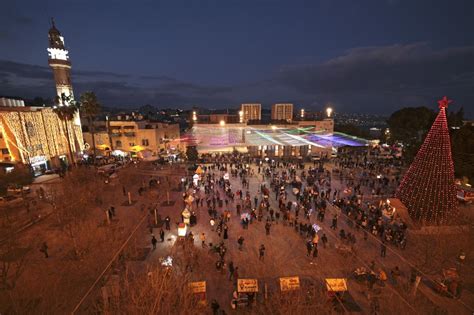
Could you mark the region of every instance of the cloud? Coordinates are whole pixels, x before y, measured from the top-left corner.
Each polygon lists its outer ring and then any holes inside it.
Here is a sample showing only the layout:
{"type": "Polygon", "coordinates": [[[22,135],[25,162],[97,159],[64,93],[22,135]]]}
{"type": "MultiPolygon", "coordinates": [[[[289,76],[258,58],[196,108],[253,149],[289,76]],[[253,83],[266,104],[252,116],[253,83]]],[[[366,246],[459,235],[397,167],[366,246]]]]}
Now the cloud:
{"type": "Polygon", "coordinates": [[[81,70],[77,71],[73,71],[75,76],[96,77],[109,77],[123,79],[127,78],[131,78],[132,76],[128,74],[114,73],[115,72],[96,71],[81,70]]]}
{"type": "MultiPolygon", "coordinates": [[[[338,111],[383,113],[388,114],[401,107],[426,105],[435,107],[438,98],[446,94],[455,100],[454,107],[463,105],[468,115],[473,115],[474,87],[474,46],[457,47],[435,50],[426,43],[414,43],[374,47],[359,47],[349,50],[341,55],[318,64],[290,65],[283,66],[265,80],[229,86],[198,84],[163,75],[149,76],[139,76],[110,72],[81,70],[73,69],[73,83],[76,95],[89,90],[94,91],[104,105],[137,107],[146,103],[161,106],[190,106],[194,105],[218,107],[234,107],[243,102],[260,102],[266,105],[276,102],[292,102],[307,109],[320,109],[329,101],[338,111]]],[[[5,83],[0,84],[0,94],[21,96],[27,98],[36,96],[51,97],[54,93],[53,77],[49,67],[32,65],[0,59],[0,76],[5,83]]]]}
{"type": "Polygon", "coordinates": [[[145,76],[140,76],[139,78],[144,80],[159,81],[176,81],[176,79],[171,77],[165,76],[159,76],[147,75],[143,75],[145,76]]]}
{"type": "Polygon", "coordinates": [[[40,66],[21,63],[10,61],[4,60],[0,60],[0,73],[3,77],[8,76],[15,76],[20,78],[29,79],[50,79],[52,74],[51,75],[51,70],[47,67],[40,66]]]}
{"type": "Polygon", "coordinates": [[[396,45],[377,47],[362,47],[349,50],[343,55],[326,61],[320,64],[304,65],[292,65],[282,67],[276,76],[278,82],[282,85],[293,89],[307,98],[313,97],[337,103],[346,111],[359,106],[369,110],[374,110],[380,107],[391,109],[404,106],[422,105],[443,94],[451,94],[465,101],[473,101],[470,91],[474,86],[474,46],[458,47],[439,50],[433,50],[425,42],[405,45],[396,45]]]}
{"type": "Polygon", "coordinates": [[[174,91],[178,91],[182,93],[194,95],[207,96],[212,96],[217,94],[228,93],[232,91],[232,87],[216,86],[207,86],[199,85],[187,82],[179,81],[172,82],[168,82],[161,85],[159,87],[160,90],[174,91]]]}

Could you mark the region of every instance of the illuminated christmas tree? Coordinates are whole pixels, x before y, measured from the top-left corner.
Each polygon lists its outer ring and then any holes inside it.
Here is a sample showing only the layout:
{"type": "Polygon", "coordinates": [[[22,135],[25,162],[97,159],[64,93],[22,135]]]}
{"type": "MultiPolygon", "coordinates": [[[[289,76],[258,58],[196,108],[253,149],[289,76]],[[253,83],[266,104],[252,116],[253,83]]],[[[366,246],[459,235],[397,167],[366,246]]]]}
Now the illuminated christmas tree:
{"type": "Polygon", "coordinates": [[[446,115],[446,108],[451,101],[445,96],[442,100],[438,101],[439,107],[439,112],[426,138],[409,169],[405,175],[398,189],[396,195],[407,208],[411,217],[416,221],[422,224],[429,225],[437,225],[449,223],[457,214],[457,206],[456,193],[454,179],[454,170],[451,149],[450,138],[446,115]]]}

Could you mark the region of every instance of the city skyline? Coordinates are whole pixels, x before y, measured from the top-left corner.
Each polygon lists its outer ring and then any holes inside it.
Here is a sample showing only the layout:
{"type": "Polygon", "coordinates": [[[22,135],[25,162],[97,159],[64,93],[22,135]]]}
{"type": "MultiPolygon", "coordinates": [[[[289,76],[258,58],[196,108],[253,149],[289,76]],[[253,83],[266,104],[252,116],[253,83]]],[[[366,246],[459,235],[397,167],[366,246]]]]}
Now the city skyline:
{"type": "Polygon", "coordinates": [[[128,19],[118,18],[131,8],[115,4],[105,13],[99,8],[94,12],[87,12],[87,5],[70,4],[73,10],[65,10],[59,2],[48,1],[46,5],[33,3],[19,10],[18,4],[8,4],[2,12],[0,40],[11,48],[0,51],[0,71],[3,75],[0,94],[31,98],[37,96],[53,98],[54,92],[53,78],[47,63],[47,33],[50,17],[54,16],[70,53],[73,68],[72,79],[78,93],[93,90],[105,106],[133,108],[148,104],[164,107],[181,107],[204,106],[226,108],[249,102],[261,103],[267,108],[274,103],[292,102],[296,108],[319,109],[330,103],[339,111],[388,114],[402,107],[427,106],[435,109],[435,101],[442,95],[450,95],[454,100],[452,111],[463,106],[467,116],[472,117],[473,86],[474,56],[473,35],[458,31],[474,26],[468,15],[473,6],[467,1],[459,1],[459,6],[438,3],[434,5],[410,4],[404,1],[386,1],[372,6],[368,16],[363,16],[363,7],[348,3],[341,10],[337,5],[323,1],[316,4],[295,6],[278,1],[268,1],[219,4],[207,1],[200,6],[185,3],[167,4],[149,4],[129,10],[128,19]],[[441,22],[443,14],[457,15],[456,26],[441,22]],[[86,13],[90,18],[87,23],[77,27],[78,18],[86,13]],[[384,18],[388,18],[382,31],[372,29],[384,18]],[[281,21],[268,28],[269,19],[281,21]]]}

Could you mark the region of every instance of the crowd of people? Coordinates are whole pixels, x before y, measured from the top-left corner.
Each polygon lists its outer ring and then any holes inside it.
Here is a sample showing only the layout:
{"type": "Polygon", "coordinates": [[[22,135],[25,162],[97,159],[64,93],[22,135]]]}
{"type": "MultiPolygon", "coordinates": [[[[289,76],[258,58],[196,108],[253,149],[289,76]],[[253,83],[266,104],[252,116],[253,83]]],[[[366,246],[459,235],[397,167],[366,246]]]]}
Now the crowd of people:
{"type": "MultiPolygon", "coordinates": [[[[403,249],[406,245],[406,225],[399,220],[384,217],[381,204],[376,201],[387,197],[392,188],[397,186],[400,177],[393,174],[388,166],[361,159],[339,159],[328,167],[325,160],[318,161],[311,166],[298,161],[291,162],[257,159],[253,159],[239,155],[223,155],[213,158],[213,163],[200,165],[201,172],[199,182],[188,180],[183,198],[185,204],[189,195],[193,196],[192,211],[207,210],[210,228],[217,242],[207,242],[209,236],[203,231],[199,236],[202,247],[208,247],[211,252],[216,254],[216,270],[223,273],[226,267],[229,273],[229,279],[236,283],[238,276],[238,269],[230,259],[227,260],[229,233],[236,233],[239,251],[244,249],[245,238],[236,231],[230,231],[229,221],[238,219],[242,229],[249,229],[254,224],[262,224],[266,235],[270,235],[274,225],[280,224],[300,235],[306,248],[306,255],[312,260],[318,257],[320,248],[329,248],[328,230],[323,225],[329,225],[338,239],[338,243],[346,245],[350,249],[356,245],[358,233],[366,241],[370,233],[381,240],[381,257],[386,257],[386,246],[392,244],[403,249]],[[250,182],[252,178],[259,181],[258,190],[250,190],[250,182]],[[237,179],[237,188],[232,184],[230,178],[237,179]],[[339,181],[338,185],[333,185],[335,180],[339,181]],[[346,220],[342,227],[340,220],[346,220]]],[[[258,259],[264,263],[266,247],[263,242],[258,248],[258,259]]],[[[205,220],[201,214],[200,218],[205,220]]]]}

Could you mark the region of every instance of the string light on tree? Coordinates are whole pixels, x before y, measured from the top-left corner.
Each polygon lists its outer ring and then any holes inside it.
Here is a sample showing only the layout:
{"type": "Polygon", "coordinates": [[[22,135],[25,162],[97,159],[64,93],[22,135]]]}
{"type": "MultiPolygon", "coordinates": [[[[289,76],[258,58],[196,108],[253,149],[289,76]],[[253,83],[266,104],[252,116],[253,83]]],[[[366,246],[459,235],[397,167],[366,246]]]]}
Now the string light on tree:
{"type": "Polygon", "coordinates": [[[446,116],[446,108],[452,101],[445,96],[438,102],[440,110],[431,128],[408,171],[405,175],[395,196],[400,199],[407,208],[412,218],[420,223],[430,225],[439,225],[449,223],[453,218],[457,216],[457,209],[456,192],[454,180],[454,167],[451,152],[451,147],[449,131],[446,116]]]}

